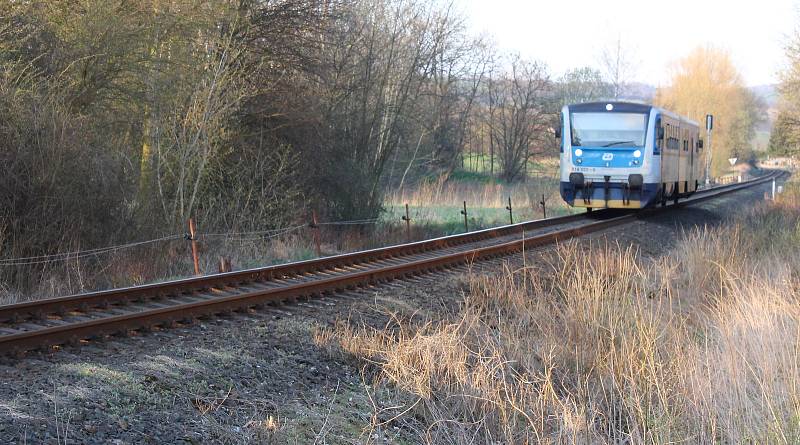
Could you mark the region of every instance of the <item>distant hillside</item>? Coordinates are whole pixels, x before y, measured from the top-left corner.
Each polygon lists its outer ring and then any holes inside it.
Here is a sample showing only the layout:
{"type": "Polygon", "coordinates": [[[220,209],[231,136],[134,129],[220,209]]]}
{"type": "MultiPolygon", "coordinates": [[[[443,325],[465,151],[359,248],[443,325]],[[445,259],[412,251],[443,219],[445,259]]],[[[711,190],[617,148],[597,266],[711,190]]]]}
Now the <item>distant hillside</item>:
{"type": "Polygon", "coordinates": [[[777,90],[778,84],[763,85],[753,86],[749,88],[752,93],[762,100],[766,108],[766,118],[756,129],[756,139],[754,142],[755,148],[766,148],[773,125],[777,118],[778,110],[777,111],[779,95],[777,90]]]}
{"type": "Polygon", "coordinates": [[[749,90],[755,95],[762,100],[766,109],[766,118],[758,125],[752,147],[758,151],[762,151],[767,149],[770,135],[773,125],[777,117],[778,112],[777,107],[779,96],[777,89],[778,85],[774,84],[751,86],[749,90]]]}
{"type": "Polygon", "coordinates": [[[776,84],[770,84],[768,85],[761,85],[749,87],[750,91],[754,93],[758,97],[762,99],[769,109],[774,108],[777,104],[778,97],[777,86],[776,84]]]}
{"type": "Polygon", "coordinates": [[[653,101],[656,91],[656,87],[648,84],[636,82],[633,82],[625,86],[625,93],[622,98],[623,99],[640,101],[650,103],[653,101]]]}

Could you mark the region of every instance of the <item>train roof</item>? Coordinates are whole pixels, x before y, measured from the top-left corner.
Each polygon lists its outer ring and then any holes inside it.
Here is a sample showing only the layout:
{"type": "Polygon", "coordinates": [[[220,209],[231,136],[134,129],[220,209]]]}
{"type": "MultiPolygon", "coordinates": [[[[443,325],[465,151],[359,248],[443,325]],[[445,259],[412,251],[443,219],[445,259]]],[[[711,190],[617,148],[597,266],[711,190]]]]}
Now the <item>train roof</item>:
{"type": "Polygon", "coordinates": [[[624,112],[647,113],[654,107],[651,105],[633,102],[613,101],[605,101],[601,102],[591,102],[568,105],[571,111],[588,112],[603,112],[607,111],[618,112],[624,112]],[[608,105],[612,105],[614,109],[608,110],[608,105]]]}
{"type": "Polygon", "coordinates": [[[624,101],[608,100],[610,101],[600,101],[566,105],[571,111],[586,112],[602,112],[606,111],[636,113],[648,113],[654,109],[663,114],[698,127],[700,125],[691,119],[677,114],[668,110],[648,104],[644,103],[624,101]],[[612,110],[608,110],[607,107],[609,104],[613,106],[612,110]]]}

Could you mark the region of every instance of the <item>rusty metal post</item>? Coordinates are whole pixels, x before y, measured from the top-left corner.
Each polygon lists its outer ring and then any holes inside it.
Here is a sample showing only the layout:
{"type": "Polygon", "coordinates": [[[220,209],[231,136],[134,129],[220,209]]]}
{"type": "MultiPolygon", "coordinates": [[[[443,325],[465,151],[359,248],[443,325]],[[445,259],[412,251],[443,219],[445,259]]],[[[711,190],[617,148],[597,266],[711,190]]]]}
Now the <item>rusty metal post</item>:
{"type": "Polygon", "coordinates": [[[406,222],[406,231],[407,241],[409,242],[411,241],[410,218],[409,211],[409,207],[407,203],[405,205],[405,214],[401,219],[406,222]]]}
{"type": "Polygon", "coordinates": [[[511,198],[509,195],[508,200],[508,204],[506,207],[506,208],[508,211],[509,212],[510,224],[514,224],[513,214],[513,210],[512,205],[511,198]]]}
{"type": "Polygon", "coordinates": [[[196,232],[195,223],[191,217],[188,221],[189,230],[188,239],[191,243],[192,256],[194,268],[195,275],[199,276],[200,274],[198,252],[197,247],[196,236],[196,232]]]}
{"type": "Polygon", "coordinates": [[[309,226],[313,231],[313,236],[316,249],[317,256],[322,257],[320,238],[320,231],[318,223],[317,214],[315,210],[312,210],[312,221],[309,226]]]}
{"type": "Polygon", "coordinates": [[[469,232],[468,227],[468,214],[467,210],[466,201],[464,201],[463,204],[463,209],[460,213],[464,216],[464,220],[465,232],[469,232]]]}
{"type": "Polygon", "coordinates": [[[542,206],[543,215],[543,219],[547,219],[546,207],[546,203],[545,196],[546,195],[542,194],[542,198],[540,202],[541,208],[542,206]]]}

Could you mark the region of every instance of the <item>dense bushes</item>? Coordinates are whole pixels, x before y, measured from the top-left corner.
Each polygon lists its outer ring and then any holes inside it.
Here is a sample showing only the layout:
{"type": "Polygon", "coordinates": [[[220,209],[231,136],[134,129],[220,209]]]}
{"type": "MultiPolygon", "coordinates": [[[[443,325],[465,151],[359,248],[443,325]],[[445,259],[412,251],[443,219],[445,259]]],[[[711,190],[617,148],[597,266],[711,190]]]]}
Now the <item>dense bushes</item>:
{"type": "Polygon", "coordinates": [[[56,250],[85,248],[87,243],[104,243],[115,238],[128,217],[124,202],[119,198],[125,195],[123,163],[118,153],[94,142],[85,117],[75,116],[68,111],[62,98],[45,83],[38,82],[17,65],[0,67],[0,160],[0,217],[0,245],[6,257],[23,257],[56,250]]]}

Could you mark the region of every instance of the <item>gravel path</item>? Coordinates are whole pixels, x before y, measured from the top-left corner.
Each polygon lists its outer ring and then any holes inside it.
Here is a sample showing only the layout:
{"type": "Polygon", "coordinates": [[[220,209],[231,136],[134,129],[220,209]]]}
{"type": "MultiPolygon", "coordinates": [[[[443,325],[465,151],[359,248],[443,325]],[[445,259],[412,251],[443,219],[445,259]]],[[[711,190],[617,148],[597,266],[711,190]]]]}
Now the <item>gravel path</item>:
{"type": "MultiPolygon", "coordinates": [[[[382,431],[377,437],[365,431],[375,411],[370,396],[369,379],[362,376],[359,363],[333,356],[315,344],[314,333],[341,320],[354,320],[378,327],[391,323],[394,317],[435,318],[437,314],[456,310],[470,273],[490,273],[500,269],[503,260],[482,265],[350,293],[242,315],[200,321],[194,325],[66,348],[56,353],[0,360],[0,443],[90,443],[94,444],[183,443],[404,443],[399,430],[382,431]]],[[[678,209],[588,237],[636,245],[644,255],[657,256],[670,249],[682,232],[696,226],[724,224],[731,213],[761,198],[768,186],[730,194],[720,199],[678,209]]]]}

